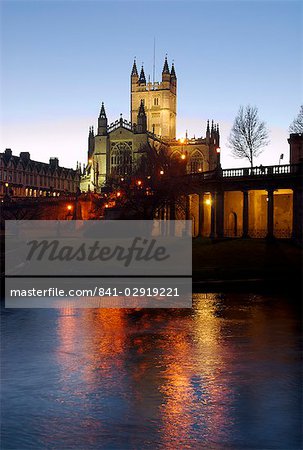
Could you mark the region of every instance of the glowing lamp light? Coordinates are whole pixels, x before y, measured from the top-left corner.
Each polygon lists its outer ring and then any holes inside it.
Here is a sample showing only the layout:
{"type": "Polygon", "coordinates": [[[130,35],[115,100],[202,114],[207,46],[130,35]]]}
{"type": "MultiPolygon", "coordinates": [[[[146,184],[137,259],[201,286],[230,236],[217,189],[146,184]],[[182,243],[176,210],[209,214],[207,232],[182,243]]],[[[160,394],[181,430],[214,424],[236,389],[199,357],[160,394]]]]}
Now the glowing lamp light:
{"type": "Polygon", "coordinates": [[[164,173],[164,171],[162,169],[160,172],[160,175],[163,175],[164,173]]]}
{"type": "Polygon", "coordinates": [[[137,183],[138,186],[141,186],[142,185],[142,181],[140,180],[138,180],[137,183]]]}
{"type": "Polygon", "coordinates": [[[124,178],[121,178],[122,183],[124,180],[124,178]]]}
{"type": "Polygon", "coordinates": [[[206,199],[205,202],[206,205],[211,205],[211,199],[206,199]]]}
{"type": "Polygon", "coordinates": [[[6,181],[5,186],[6,187],[10,186],[9,185],[6,181]]]}
{"type": "Polygon", "coordinates": [[[109,206],[106,202],[105,207],[105,208],[109,208],[109,206]]]}
{"type": "Polygon", "coordinates": [[[88,160],[89,164],[92,164],[92,159],[90,159],[88,160]]]}
{"type": "Polygon", "coordinates": [[[121,192],[119,191],[116,193],[117,197],[120,197],[121,196],[121,192]]]}
{"type": "Polygon", "coordinates": [[[217,153],[219,154],[221,150],[219,146],[216,150],[217,153]]]}
{"type": "Polygon", "coordinates": [[[181,157],[182,160],[185,160],[186,159],[186,155],[184,154],[182,154],[181,157]]]}
{"type": "Polygon", "coordinates": [[[199,168],[198,171],[201,172],[202,172],[202,168],[199,168]]]}
{"type": "Polygon", "coordinates": [[[179,141],[180,143],[184,143],[185,141],[185,139],[184,138],[180,138],[179,141]]]}
{"type": "Polygon", "coordinates": [[[70,205],[67,205],[67,210],[70,211],[72,210],[72,205],[68,204],[70,205]]]}
{"type": "Polygon", "coordinates": [[[147,175],[147,179],[150,179],[151,178],[150,174],[148,177],[147,175]]]}

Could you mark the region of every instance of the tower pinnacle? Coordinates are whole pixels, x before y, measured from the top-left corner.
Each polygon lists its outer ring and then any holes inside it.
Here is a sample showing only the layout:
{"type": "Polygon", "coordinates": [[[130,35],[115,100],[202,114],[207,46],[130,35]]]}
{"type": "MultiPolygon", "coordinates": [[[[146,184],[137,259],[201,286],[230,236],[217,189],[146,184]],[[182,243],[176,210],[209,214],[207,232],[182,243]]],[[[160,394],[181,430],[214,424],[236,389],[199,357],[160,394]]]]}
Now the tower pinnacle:
{"type": "Polygon", "coordinates": [[[177,78],[176,75],[175,70],[174,63],[172,63],[171,74],[170,72],[171,78],[171,79],[175,79],[177,78]]]}
{"type": "Polygon", "coordinates": [[[140,105],[137,118],[137,132],[140,133],[145,133],[147,130],[147,119],[145,111],[144,104],[143,100],[141,99],[140,105]]]}
{"type": "Polygon", "coordinates": [[[105,110],[104,103],[102,102],[101,108],[98,120],[98,135],[106,135],[107,133],[107,124],[108,126],[107,118],[105,110]]]}
{"type": "Polygon", "coordinates": [[[170,74],[169,66],[168,65],[167,57],[166,55],[164,65],[163,67],[162,74],[170,74]]]}
{"type": "Polygon", "coordinates": [[[146,84],[146,79],[143,66],[142,64],[140,75],[138,82],[139,82],[139,86],[141,84],[146,84]]]}
{"type": "Polygon", "coordinates": [[[131,77],[138,77],[138,73],[136,63],[136,59],[134,59],[133,67],[132,68],[131,77]]]}
{"type": "Polygon", "coordinates": [[[102,102],[101,108],[99,116],[99,118],[105,118],[106,120],[106,114],[104,104],[104,102],[102,102]]]}

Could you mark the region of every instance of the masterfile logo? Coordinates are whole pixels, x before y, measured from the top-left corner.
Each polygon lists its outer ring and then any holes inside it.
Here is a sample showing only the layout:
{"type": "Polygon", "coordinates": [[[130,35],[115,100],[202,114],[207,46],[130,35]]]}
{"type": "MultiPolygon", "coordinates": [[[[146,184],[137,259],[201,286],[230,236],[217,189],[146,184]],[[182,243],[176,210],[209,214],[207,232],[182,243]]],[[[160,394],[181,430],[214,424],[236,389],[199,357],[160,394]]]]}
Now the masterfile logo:
{"type": "Polygon", "coordinates": [[[41,261],[47,258],[50,261],[106,261],[115,260],[123,262],[124,267],[129,267],[133,261],[139,261],[146,262],[151,260],[162,261],[170,257],[164,246],[159,246],[156,239],[143,239],[139,237],[135,237],[131,243],[130,247],[125,248],[118,245],[103,245],[98,241],[94,241],[91,246],[85,242],[75,246],[71,245],[60,245],[60,240],[33,240],[28,242],[29,252],[26,258],[26,261],[36,260],[41,261]]]}
{"type": "Polygon", "coordinates": [[[65,307],[88,308],[175,308],[192,307],[192,252],[191,221],[27,221],[23,222],[9,221],[6,224],[6,287],[6,307],[15,308],[56,308],[65,307]]]}

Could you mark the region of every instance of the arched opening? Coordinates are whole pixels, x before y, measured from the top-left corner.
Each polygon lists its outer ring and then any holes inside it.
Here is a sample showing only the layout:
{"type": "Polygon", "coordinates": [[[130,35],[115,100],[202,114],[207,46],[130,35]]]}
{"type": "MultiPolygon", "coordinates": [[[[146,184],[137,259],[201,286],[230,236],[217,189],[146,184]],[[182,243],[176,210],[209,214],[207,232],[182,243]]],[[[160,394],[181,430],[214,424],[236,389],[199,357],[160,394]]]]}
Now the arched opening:
{"type": "Polygon", "coordinates": [[[238,234],[238,219],[237,214],[233,211],[229,213],[228,220],[228,233],[230,237],[236,237],[238,234]]]}
{"type": "Polygon", "coordinates": [[[204,161],[202,153],[200,151],[196,150],[196,152],[195,150],[191,156],[190,155],[188,169],[190,173],[194,173],[203,172],[203,163],[204,161]]]}
{"type": "Polygon", "coordinates": [[[293,191],[290,189],[279,189],[274,192],[274,236],[278,238],[291,238],[292,233],[293,213],[293,191]]]}
{"type": "Polygon", "coordinates": [[[180,152],[177,150],[175,150],[171,155],[171,159],[178,159],[178,161],[181,157],[181,152],[180,152]]]}
{"type": "Polygon", "coordinates": [[[226,191],[224,194],[224,235],[227,237],[241,237],[243,233],[243,193],[240,191],[226,191]]]}
{"type": "Polygon", "coordinates": [[[110,158],[111,166],[111,173],[114,175],[128,175],[132,173],[132,155],[131,148],[129,144],[125,142],[121,142],[114,145],[111,152],[111,160],[110,158]]]}
{"type": "Polygon", "coordinates": [[[266,190],[250,190],[248,194],[248,204],[249,218],[248,220],[249,224],[249,228],[248,233],[250,237],[255,238],[265,238],[267,234],[267,210],[268,194],[266,190]]]}

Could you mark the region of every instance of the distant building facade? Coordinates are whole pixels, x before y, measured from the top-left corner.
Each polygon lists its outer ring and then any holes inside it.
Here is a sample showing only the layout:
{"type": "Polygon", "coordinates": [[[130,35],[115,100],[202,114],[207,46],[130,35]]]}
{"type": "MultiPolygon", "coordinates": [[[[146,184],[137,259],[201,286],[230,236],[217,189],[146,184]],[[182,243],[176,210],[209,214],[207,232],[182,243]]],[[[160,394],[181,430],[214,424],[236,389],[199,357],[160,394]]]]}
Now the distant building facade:
{"type": "Polygon", "coordinates": [[[297,164],[303,161],[303,133],[291,133],[288,142],[290,146],[290,164],[297,164]]]}
{"type": "Polygon", "coordinates": [[[207,122],[205,137],[193,138],[176,139],[177,93],[177,78],[174,65],[170,68],[165,57],[161,82],[147,82],[143,66],[139,75],[135,60],[132,67],[130,85],[130,122],[121,117],[113,123],[109,124],[103,102],[102,104],[98,120],[97,134],[92,126],[89,131],[88,142],[87,162],[81,181],[81,191],[99,191],[110,177],[121,177],[130,175],[134,167],[144,152],[151,148],[158,150],[161,146],[166,148],[170,156],[186,160],[187,173],[194,173],[203,172],[216,169],[220,164],[220,136],[218,124],[207,122]]]}
{"type": "Polygon", "coordinates": [[[62,167],[59,166],[59,160],[51,157],[49,163],[38,162],[31,159],[29,152],[21,152],[19,156],[12,155],[12,149],[7,149],[2,153],[0,153],[0,196],[3,197],[6,195],[17,197],[25,197],[58,196],[64,194],[69,194],[76,193],[80,186],[80,170],[76,170],[62,167]]]}

